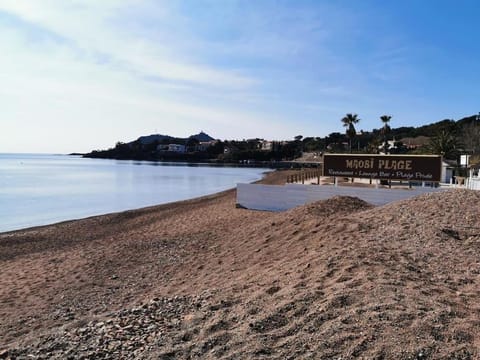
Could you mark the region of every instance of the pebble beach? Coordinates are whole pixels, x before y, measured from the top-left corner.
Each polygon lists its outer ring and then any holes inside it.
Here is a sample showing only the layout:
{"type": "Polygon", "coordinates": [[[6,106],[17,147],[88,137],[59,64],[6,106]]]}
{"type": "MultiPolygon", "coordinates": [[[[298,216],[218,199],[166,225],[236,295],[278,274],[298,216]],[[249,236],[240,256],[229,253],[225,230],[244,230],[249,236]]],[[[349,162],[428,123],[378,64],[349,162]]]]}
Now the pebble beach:
{"type": "MultiPolygon", "coordinates": [[[[253,211],[235,207],[235,190],[186,201],[0,234],[0,359],[132,358],[149,359],[472,359],[480,357],[480,192],[455,189],[374,207],[355,197],[338,197],[302,206],[280,213],[253,211]]],[[[288,171],[267,174],[262,183],[284,184],[288,171]]]]}

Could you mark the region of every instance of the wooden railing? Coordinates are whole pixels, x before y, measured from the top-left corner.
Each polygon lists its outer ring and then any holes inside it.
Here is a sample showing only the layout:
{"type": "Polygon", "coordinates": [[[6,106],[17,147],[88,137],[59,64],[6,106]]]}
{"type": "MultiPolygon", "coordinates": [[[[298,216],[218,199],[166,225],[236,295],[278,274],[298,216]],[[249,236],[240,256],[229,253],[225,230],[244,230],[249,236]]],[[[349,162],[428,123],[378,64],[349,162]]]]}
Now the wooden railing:
{"type": "Polygon", "coordinates": [[[319,184],[320,182],[320,177],[323,176],[323,169],[321,168],[314,169],[310,168],[304,169],[303,168],[292,174],[287,176],[287,183],[298,183],[305,184],[306,181],[316,180],[316,183],[319,184]]]}

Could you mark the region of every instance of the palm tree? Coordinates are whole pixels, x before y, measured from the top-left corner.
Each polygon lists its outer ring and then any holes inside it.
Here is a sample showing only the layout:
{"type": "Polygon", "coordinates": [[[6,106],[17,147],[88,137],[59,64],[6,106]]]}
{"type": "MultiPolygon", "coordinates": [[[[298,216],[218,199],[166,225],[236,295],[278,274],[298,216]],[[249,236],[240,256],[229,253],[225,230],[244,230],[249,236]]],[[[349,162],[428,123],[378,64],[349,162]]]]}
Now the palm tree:
{"type": "Polygon", "coordinates": [[[347,128],[346,133],[346,134],[349,139],[349,149],[351,153],[352,151],[352,139],[356,136],[356,132],[354,124],[357,124],[360,120],[357,114],[353,114],[349,113],[346,116],[341,119],[343,126],[347,128]]]}
{"type": "Polygon", "coordinates": [[[458,155],[461,145],[457,138],[453,133],[443,130],[434,136],[430,138],[428,145],[428,150],[433,154],[441,155],[448,159],[454,159],[458,155]]]}
{"type": "Polygon", "coordinates": [[[385,115],[384,115],[380,117],[380,118],[383,124],[383,126],[381,130],[382,136],[383,134],[384,149],[384,153],[387,154],[388,148],[387,134],[389,133],[391,128],[390,129],[389,123],[392,117],[393,116],[385,115]]]}

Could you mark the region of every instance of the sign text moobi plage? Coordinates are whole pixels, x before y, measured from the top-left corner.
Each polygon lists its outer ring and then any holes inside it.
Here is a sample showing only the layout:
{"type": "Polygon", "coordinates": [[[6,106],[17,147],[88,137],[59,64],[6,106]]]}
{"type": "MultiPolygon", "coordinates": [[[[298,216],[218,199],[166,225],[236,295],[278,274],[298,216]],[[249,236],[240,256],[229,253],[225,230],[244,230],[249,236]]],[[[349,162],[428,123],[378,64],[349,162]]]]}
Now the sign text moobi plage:
{"type": "Polygon", "coordinates": [[[324,154],[324,176],[336,176],[379,179],[440,182],[441,176],[441,168],[442,160],[441,156],[431,155],[420,155],[416,156],[400,155],[376,155],[324,154]]]}

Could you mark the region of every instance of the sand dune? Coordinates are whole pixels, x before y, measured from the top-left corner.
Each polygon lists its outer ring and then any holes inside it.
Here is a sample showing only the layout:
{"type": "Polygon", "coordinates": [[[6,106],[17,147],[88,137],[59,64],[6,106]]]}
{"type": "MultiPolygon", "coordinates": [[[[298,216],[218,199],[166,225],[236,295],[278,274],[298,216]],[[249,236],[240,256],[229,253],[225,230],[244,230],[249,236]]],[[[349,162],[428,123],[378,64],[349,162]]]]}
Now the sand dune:
{"type": "MultiPolygon", "coordinates": [[[[200,199],[9,233],[0,234],[0,350],[0,358],[19,357],[77,358],[83,356],[106,358],[217,358],[328,359],[332,358],[421,359],[473,359],[479,357],[480,192],[454,190],[426,195],[380,207],[373,207],[356,198],[336,198],[299,207],[283,213],[259,212],[235,208],[235,192],[231,191],[200,199]]],[[[284,172],[268,176],[265,182],[276,183],[283,181],[284,172]]]]}

